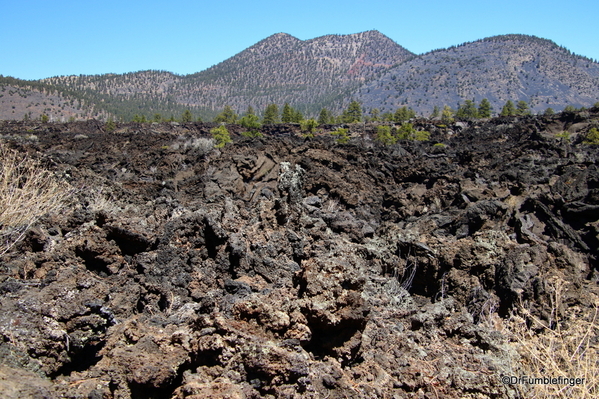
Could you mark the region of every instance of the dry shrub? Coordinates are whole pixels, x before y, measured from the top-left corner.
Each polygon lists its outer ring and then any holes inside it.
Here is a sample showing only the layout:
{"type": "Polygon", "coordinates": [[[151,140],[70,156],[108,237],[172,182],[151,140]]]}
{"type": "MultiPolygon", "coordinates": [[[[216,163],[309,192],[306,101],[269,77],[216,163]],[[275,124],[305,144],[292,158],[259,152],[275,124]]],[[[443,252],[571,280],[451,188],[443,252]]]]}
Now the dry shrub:
{"type": "Polygon", "coordinates": [[[599,398],[599,324],[597,319],[599,304],[595,296],[595,309],[577,307],[567,308],[560,315],[559,310],[562,305],[563,281],[558,280],[553,284],[552,307],[552,320],[545,322],[532,315],[529,311],[521,307],[522,316],[512,316],[507,325],[507,333],[521,356],[521,375],[530,378],[548,377],[553,378],[578,378],[583,379],[580,384],[561,383],[555,384],[521,384],[516,386],[526,397],[539,398],[599,398]]]}
{"type": "Polygon", "coordinates": [[[0,142],[0,254],[5,253],[22,238],[29,228],[33,225],[45,214],[57,211],[62,208],[66,201],[72,194],[72,188],[65,182],[60,180],[51,172],[43,168],[38,161],[8,149],[0,142]]]}

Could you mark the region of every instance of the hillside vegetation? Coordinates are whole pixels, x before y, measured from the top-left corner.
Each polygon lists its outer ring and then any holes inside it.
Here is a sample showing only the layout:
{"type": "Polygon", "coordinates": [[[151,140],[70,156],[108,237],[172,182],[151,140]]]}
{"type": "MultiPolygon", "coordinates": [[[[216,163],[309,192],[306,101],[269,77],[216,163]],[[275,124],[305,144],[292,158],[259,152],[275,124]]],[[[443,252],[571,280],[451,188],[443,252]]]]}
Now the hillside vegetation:
{"type": "Polygon", "coordinates": [[[143,116],[147,120],[175,119],[188,109],[196,119],[211,120],[228,105],[239,115],[252,106],[260,116],[271,103],[282,107],[286,102],[307,116],[316,117],[323,107],[338,114],[353,100],[358,100],[365,110],[376,109],[380,112],[393,112],[399,107],[407,106],[422,115],[429,115],[434,109],[446,106],[456,109],[467,100],[477,102],[488,98],[496,115],[507,101],[525,101],[534,113],[550,108],[559,111],[570,105],[576,108],[592,106],[599,98],[599,65],[596,61],[574,54],[548,40],[526,35],[506,35],[492,37],[419,55],[411,53],[376,30],[348,35],[329,35],[303,41],[285,33],[275,34],[207,70],[183,76],[164,71],[144,71],[120,74],[61,76],[31,82],[0,76],[0,119],[36,118],[43,114],[56,121],[88,118],[128,120],[143,116]]]}

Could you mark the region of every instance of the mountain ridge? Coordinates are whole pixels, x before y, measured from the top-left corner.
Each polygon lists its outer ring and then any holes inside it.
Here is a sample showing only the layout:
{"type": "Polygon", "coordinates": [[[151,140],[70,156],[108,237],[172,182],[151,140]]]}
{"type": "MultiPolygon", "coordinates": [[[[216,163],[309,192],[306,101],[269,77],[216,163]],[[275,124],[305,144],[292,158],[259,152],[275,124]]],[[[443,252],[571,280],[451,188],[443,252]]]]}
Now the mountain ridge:
{"type": "Polygon", "coordinates": [[[538,112],[547,107],[563,108],[567,105],[588,106],[596,102],[599,85],[599,64],[592,59],[575,54],[550,40],[530,35],[512,34],[493,36],[419,54],[412,53],[375,29],[347,35],[329,34],[304,41],[286,33],[275,33],[206,70],[187,75],[178,75],[171,72],[150,70],[118,74],[60,76],[34,81],[0,78],[3,89],[18,86],[65,96],[59,103],[80,103],[79,115],[72,109],[61,113],[51,107],[35,107],[26,101],[29,94],[0,98],[0,119],[20,119],[29,108],[30,117],[36,117],[35,112],[49,112],[54,119],[65,118],[66,114],[80,118],[111,116],[128,120],[136,113],[150,116],[157,113],[167,117],[188,108],[205,118],[211,118],[227,104],[241,114],[250,105],[260,112],[267,104],[275,103],[281,106],[286,102],[307,114],[314,115],[324,106],[338,113],[353,99],[360,101],[366,110],[373,108],[389,111],[401,106],[409,106],[423,114],[430,112],[434,106],[448,105],[455,108],[463,101],[487,98],[492,102],[496,111],[507,99],[529,101],[533,110],[538,112]]]}

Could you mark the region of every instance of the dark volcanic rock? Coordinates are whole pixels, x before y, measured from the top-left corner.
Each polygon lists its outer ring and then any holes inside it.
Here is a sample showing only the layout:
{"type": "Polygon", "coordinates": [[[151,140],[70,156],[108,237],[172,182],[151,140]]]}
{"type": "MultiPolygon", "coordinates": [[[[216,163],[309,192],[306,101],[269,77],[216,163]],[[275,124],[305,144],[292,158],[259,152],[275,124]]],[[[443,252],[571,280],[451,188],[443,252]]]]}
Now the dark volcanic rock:
{"type": "MultiPolygon", "coordinates": [[[[494,323],[526,306],[529,316],[554,324],[554,279],[564,282],[563,306],[593,307],[597,286],[599,230],[599,180],[596,147],[561,143],[550,136],[570,123],[557,118],[503,118],[450,126],[455,135],[422,120],[414,124],[434,133],[431,139],[448,144],[441,150],[429,143],[402,142],[400,146],[384,147],[371,140],[376,126],[363,125],[349,144],[340,145],[324,134],[308,141],[301,137],[271,135],[259,140],[242,139],[220,150],[200,149],[203,127],[194,125],[144,131],[141,124],[110,135],[96,130],[92,123],[76,141],[66,125],[60,125],[34,142],[23,141],[28,126],[16,123],[1,125],[8,144],[39,158],[77,189],[70,207],[60,214],[45,216],[0,262],[0,390],[8,397],[178,398],[339,397],[520,397],[519,387],[501,384],[501,375],[518,375],[518,354],[494,323]]],[[[595,123],[599,115],[590,111],[582,122],[595,123]]]]}

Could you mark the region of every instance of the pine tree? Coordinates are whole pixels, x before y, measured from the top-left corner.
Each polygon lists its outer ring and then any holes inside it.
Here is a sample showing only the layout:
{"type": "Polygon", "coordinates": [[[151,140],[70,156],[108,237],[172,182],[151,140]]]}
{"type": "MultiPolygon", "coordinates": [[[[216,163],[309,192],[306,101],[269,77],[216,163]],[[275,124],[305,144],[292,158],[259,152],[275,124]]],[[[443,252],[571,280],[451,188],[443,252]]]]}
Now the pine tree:
{"type": "Polygon", "coordinates": [[[412,109],[407,107],[408,106],[403,106],[405,107],[398,108],[395,113],[393,118],[394,122],[399,123],[403,123],[416,116],[416,114],[412,109]]]}
{"type": "Polygon", "coordinates": [[[530,113],[529,107],[526,101],[521,100],[521,101],[518,102],[516,110],[516,115],[529,115],[530,113]]]}
{"type": "Polygon", "coordinates": [[[476,107],[474,102],[470,100],[465,100],[464,104],[460,105],[458,109],[455,114],[455,118],[459,120],[469,120],[478,118],[478,111],[476,107]]]}
{"type": "Polygon", "coordinates": [[[377,108],[372,108],[370,111],[371,122],[376,122],[380,121],[380,110],[377,108]]]}
{"type": "Polygon", "coordinates": [[[343,123],[356,123],[362,121],[362,109],[360,103],[355,100],[353,100],[349,105],[347,109],[343,112],[342,119],[343,123]]]}
{"type": "Polygon", "coordinates": [[[301,111],[297,110],[295,110],[293,114],[293,123],[300,123],[305,120],[304,116],[301,111]]]}
{"type": "Polygon", "coordinates": [[[240,125],[249,130],[253,130],[260,129],[261,125],[258,116],[252,113],[247,113],[240,119],[239,123],[240,125]]]}
{"type": "Polygon", "coordinates": [[[512,101],[510,100],[508,100],[505,105],[504,105],[500,114],[500,116],[512,116],[516,115],[516,109],[512,101]]]}
{"type": "Polygon", "coordinates": [[[275,104],[269,104],[266,108],[264,113],[263,120],[262,124],[273,124],[278,123],[279,119],[279,115],[278,106],[275,104]]]}
{"type": "Polygon", "coordinates": [[[254,108],[250,105],[249,105],[245,113],[245,116],[251,115],[255,115],[255,113],[254,108]]]}
{"type": "Polygon", "coordinates": [[[333,115],[326,108],[322,108],[319,114],[318,120],[317,120],[319,125],[334,123],[334,119],[333,115]]]}
{"type": "Polygon", "coordinates": [[[225,146],[227,143],[233,142],[230,136],[230,134],[224,125],[219,126],[210,130],[210,132],[213,138],[216,142],[215,147],[217,148],[221,148],[225,146]]]}
{"type": "Polygon", "coordinates": [[[441,119],[444,124],[450,124],[454,122],[453,114],[454,114],[453,110],[447,105],[445,105],[442,111],[441,115],[441,119]]]}
{"type": "Polygon", "coordinates": [[[183,113],[181,117],[181,122],[184,123],[188,123],[192,121],[193,119],[193,117],[190,110],[188,109],[186,109],[183,113]]]}
{"type": "Polygon", "coordinates": [[[238,115],[237,115],[229,105],[227,105],[220,114],[217,115],[214,120],[215,123],[222,123],[233,124],[237,122],[238,115]]]}
{"type": "Polygon", "coordinates": [[[490,118],[491,116],[492,111],[492,107],[488,99],[485,98],[481,100],[481,101],[478,108],[478,116],[481,118],[490,118]]]}
{"type": "Polygon", "coordinates": [[[105,128],[107,132],[111,132],[115,130],[116,128],[116,126],[111,116],[106,123],[105,128]]]}
{"type": "Polygon", "coordinates": [[[289,104],[290,103],[285,103],[283,109],[281,119],[282,123],[290,123],[294,122],[294,115],[295,111],[294,110],[289,104]]]}

